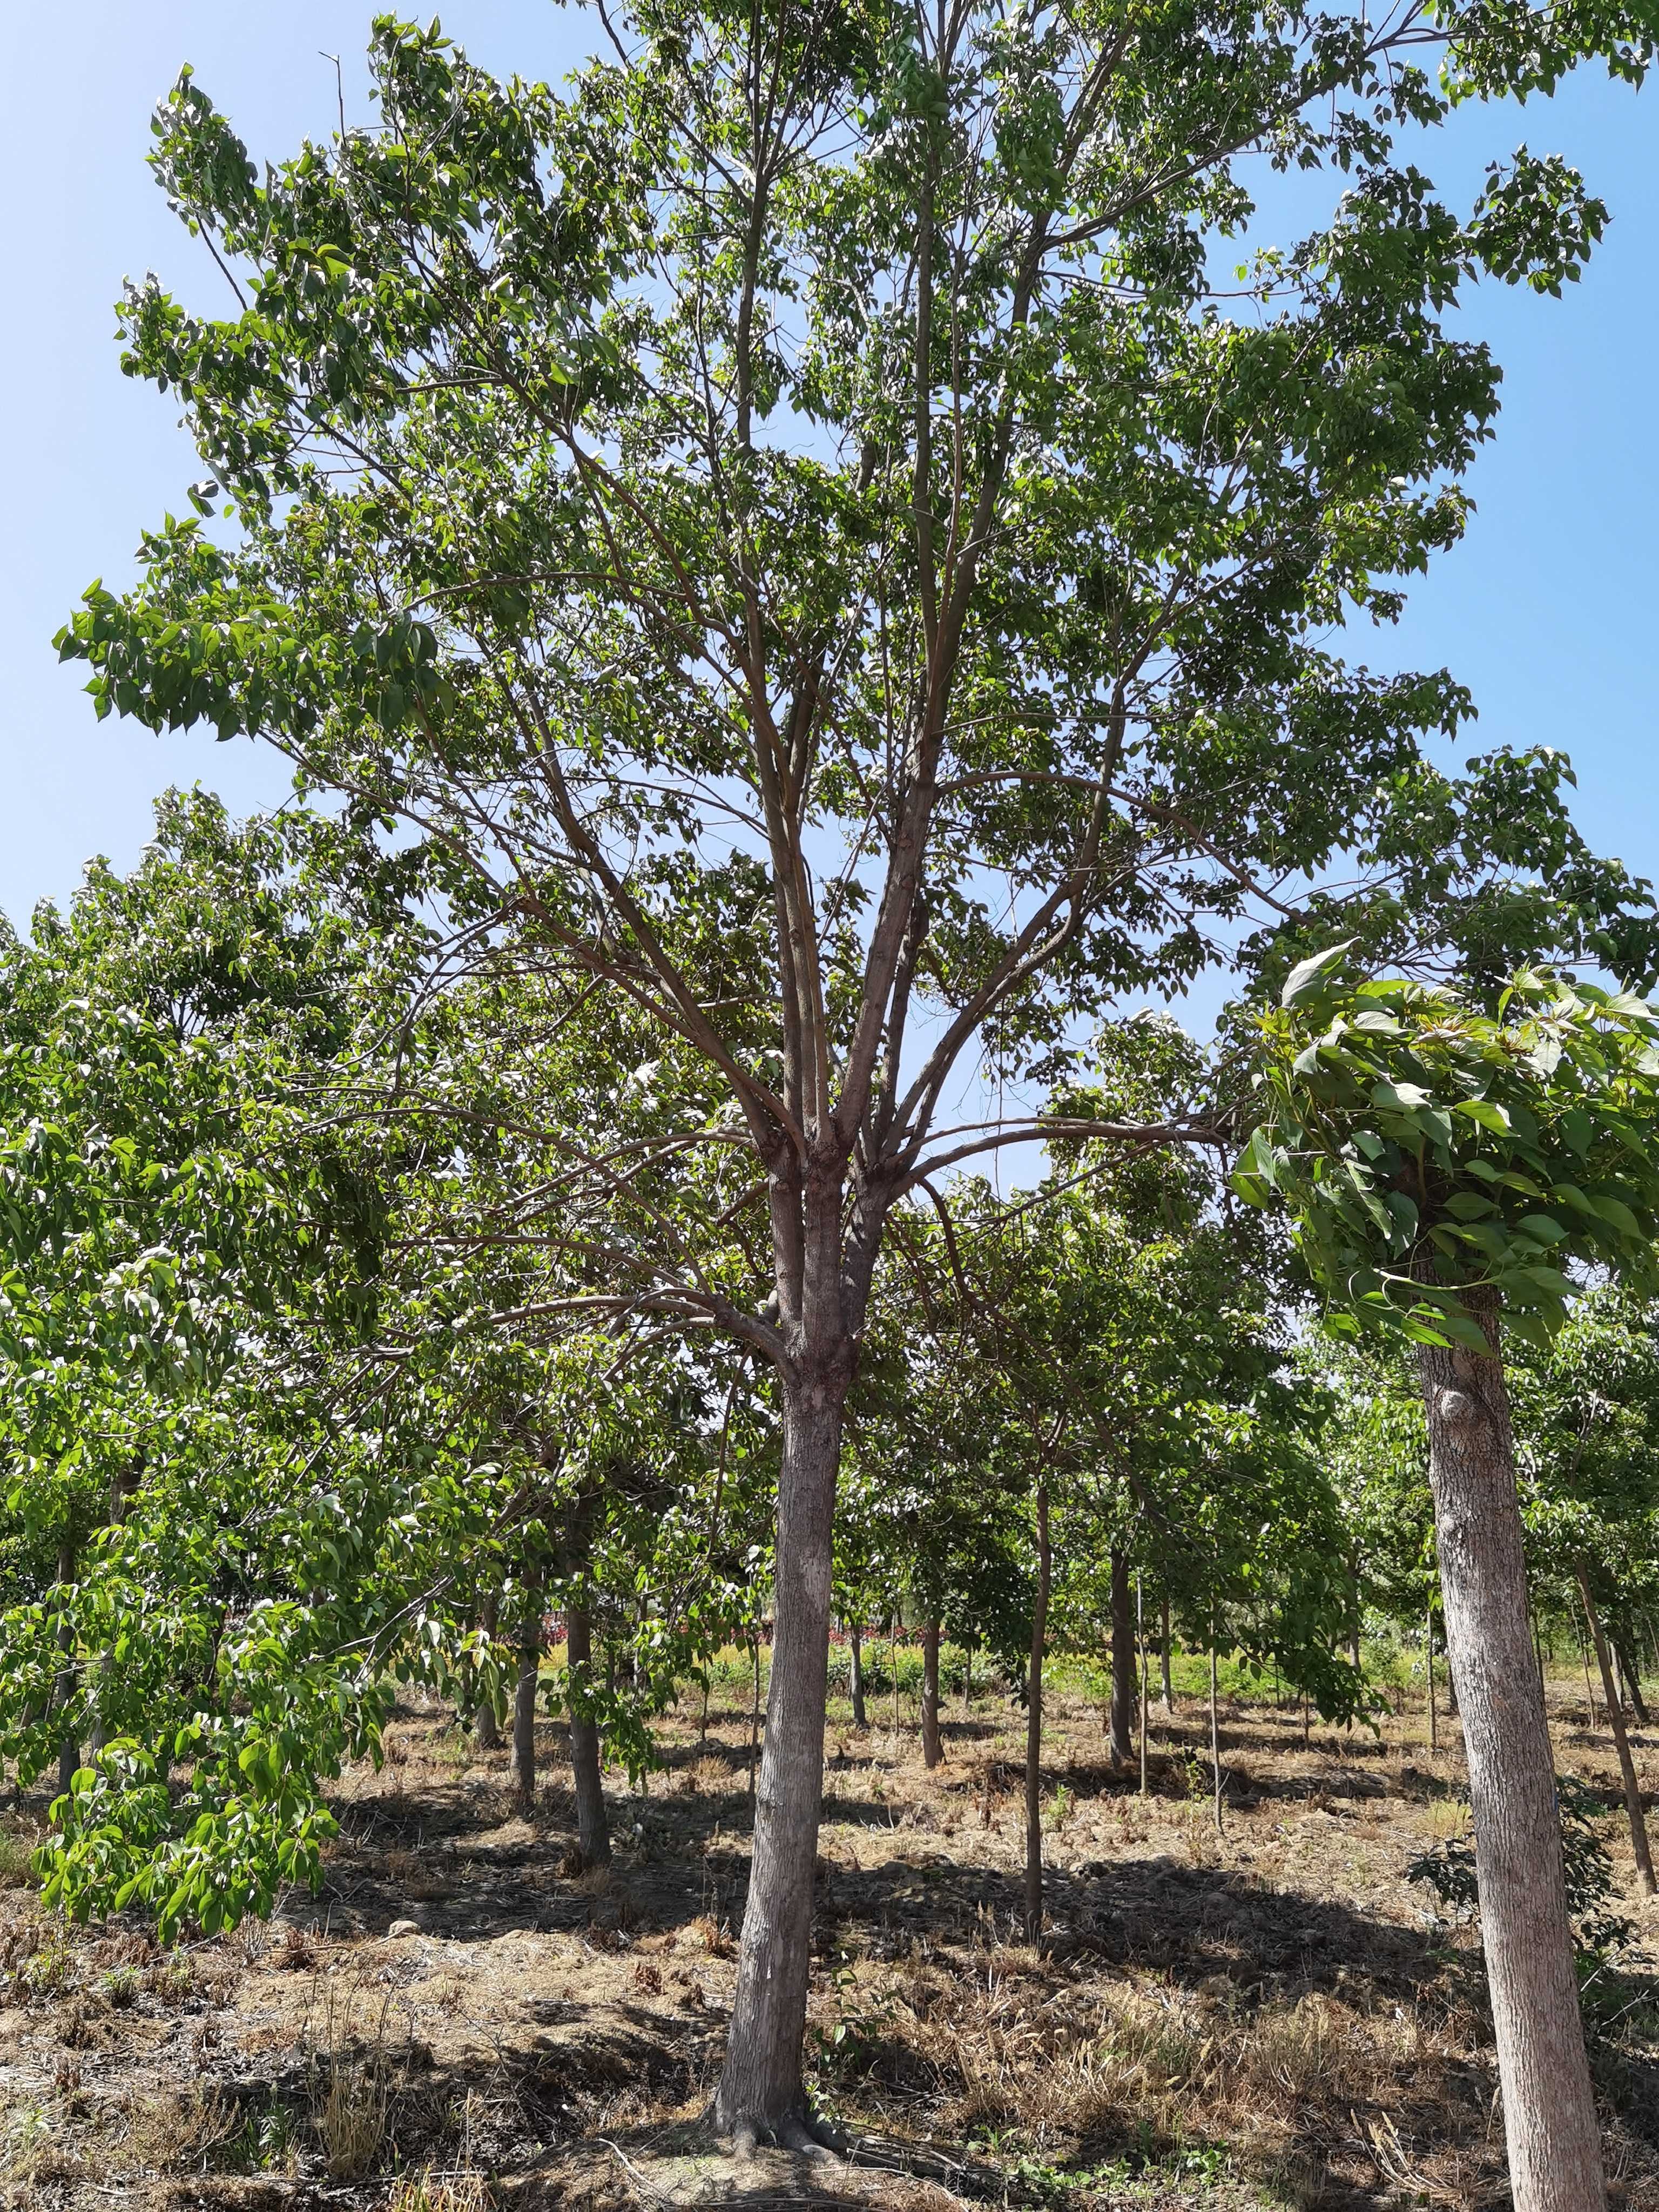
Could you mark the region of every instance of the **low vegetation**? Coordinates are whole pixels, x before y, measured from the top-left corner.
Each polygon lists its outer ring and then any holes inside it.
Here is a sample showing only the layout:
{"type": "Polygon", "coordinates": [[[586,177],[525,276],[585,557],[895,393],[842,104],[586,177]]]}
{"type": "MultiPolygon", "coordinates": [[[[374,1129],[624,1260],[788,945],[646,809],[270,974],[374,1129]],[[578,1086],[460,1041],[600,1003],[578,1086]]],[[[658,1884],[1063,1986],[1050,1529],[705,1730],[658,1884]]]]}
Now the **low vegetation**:
{"type": "MultiPolygon", "coordinates": [[[[1037,1942],[1024,1930],[1023,1713],[1000,1683],[949,1707],[941,1765],[925,1767],[902,1644],[899,1739],[888,1711],[860,1730],[835,1698],[816,1901],[808,2063],[815,2100],[848,2146],[832,2187],[781,2154],[757,2151],[746,2172],[718,2156],[696,2124],[713,2089],[733,1985],[749,1846],[747,1655],[733,1654],[707,1717],[690,1697],[664,1723],[665,1764],[640,1790],[609,1777],[616,1862],[603,1879],[568,1870],[573,1806],[562,1778],[521,1809],[501,1754],[474,1753],[443,1706],[417,1698],[391,1723],[386,1764],[347,1773],[322,1895],[285,1897],[272,1929],[161,1953],[146,1935],[63,1929],[20,1887],[3,1899],[5,2203],[92,2212],[116,2188],[136,2207],[331,2205],[407,2212],[687,2205],[732,2185],[754,2205],[835,2200],[934,2212],[957,2203],[1240,2212],[1245,2208],[1497,2203],[1504,2188],[1490,2026],[1472,1917],[1408,1875],[1414,1860],[1468,1833],[1455,1722],[1441,1713],[1433,1752],[1410,1654],[1367,1653],[1395,1692],[1376,1729],[1334,1729],[1241,1680],[1222,1696],[1223,1820],[1216,1825],[1201,1665],[1178,1662],[1176,1711],[1151,1707],[1146,1785],[1108,1761],[1101,1679],[1073,1662],[1052,1669],[1042,1804],[1049,1911],[1037,1942]]],[[[1624,1951],[1587,1967],[1586,2008],[1613,2179],[1632,2211],[1659,2204],[1659,1989],[1641,1952],[1659,1925],[1635,1899],[1612,1742],[1589,1725],[1581,1682],[1563,1670],[1550,1683],[1553,1734],[1632,1923],[1624,1951]]],[[[542,1724],[556,1773],[562,1728],[542,1724]]]]}

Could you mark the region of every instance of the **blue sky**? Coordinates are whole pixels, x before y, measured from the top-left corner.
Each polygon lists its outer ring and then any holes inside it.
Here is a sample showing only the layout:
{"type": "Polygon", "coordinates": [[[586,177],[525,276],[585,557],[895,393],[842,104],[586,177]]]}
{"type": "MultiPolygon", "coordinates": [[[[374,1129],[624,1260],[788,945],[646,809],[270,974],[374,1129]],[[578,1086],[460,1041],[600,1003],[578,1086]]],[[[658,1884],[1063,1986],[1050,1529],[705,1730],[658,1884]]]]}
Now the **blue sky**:
{"type": "MultiPolygon", "coordinates": [[[[118,374],[110,309],[124,274],[154,267],[181,291],[206,297],[200,253],[178,228],[144,167],[149,106],[185,58],[260,156],[334,127],[338,52],[349,118],[367,119],[361,56],[370,6],[313,0],[76,0],[69,9],[21,10],[8,31],[14,90],[0,150],[9,218],[0,249],[13,332],[0,356],[0,418],[9,422],[0,549],[0,909],[23,924],[37,898],[66,896],[93,853],[128,866],[147,837],[151,796],[167,783],[203,780],[240,809],[276,799],[286,782],[276,757],[198,735],[159,739],[115,721],[94,724],[78,670],[57,666],[49,638],[92,577],[125,580],[136,539],[198,472],[167,401],[118,374]]],[[[1641,95],[1588,76],[1521,115],[1471,114],[1424,155],[1432,174],[1466,200],[1488,155],[1528,143],[1566,151],[1613,210],[1613,225],[1583,282],[1558,302],[1490,285],[1478,294],[1466,321],[1493,343],[1505,368],[1504,415],[1472,479],[1479,510],[1466,543],[1421,581],[1400,630],[1353,638],[1348,650],[1379,665],[1447,663],[1473,689],[1482,713],[1475,744],[1548,742],[1571,751],[1579,771],[1579,817],[1598,846],[1659,877],[1659,790],[1652,746],[1659,711],[1659,447],[1650,425],[1659,329],[1659,83],[1641,95]]],[[[590,19],[544,0],[459,0],[442,11],[446,27],[489,66],[560,76],[591,43],[590,19]]]]}

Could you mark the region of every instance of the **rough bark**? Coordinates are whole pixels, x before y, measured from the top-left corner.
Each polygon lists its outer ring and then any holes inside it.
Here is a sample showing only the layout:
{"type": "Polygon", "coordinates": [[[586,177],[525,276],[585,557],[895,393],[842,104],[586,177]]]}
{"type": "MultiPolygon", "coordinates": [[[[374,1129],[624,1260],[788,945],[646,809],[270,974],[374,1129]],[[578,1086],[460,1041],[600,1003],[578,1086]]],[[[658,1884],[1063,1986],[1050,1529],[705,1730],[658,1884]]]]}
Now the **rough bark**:
{"type": "Polygon", "coordinates": [[[1639,1888],[1644,1895],[1654,1895],[1656,1885],[1639,1784],[1606,1636],[1595,1607],[1586,1564],[1581,1559],[1575,1565],[1577,1584],[1596,1655],[1608,1717],[1620,1764],[1639,1888]]]}
{"type": "Polygon", "coordinates": [[[849,1650],[849,1686],[853,1722],[855,1726],[866,1729],[868,1725],[862,1650],[861,1630],[854,1625],[848,1631],[849,1650]]]}
{"type": "Polygon", "coordinates": [[[535,1726],[542,1648],[542,1625],[539,1574],[526,1572],[526,1613],[520,1626],[518,1650],[518,1667],[514,1712],[511,1769],[517,1794],[526,1806],[533,1802],[536,1783],[535,1726]]]}
{"type": "Polygon", "coordinates": [[[1602,2212],[1607,2199],[1597,2121],[1582,2029],[1565,1897],[1551,1745],[1530,1641],[1522,1524],[1515,1486],[1514,1449],[1495,1299],[1468,1297],[1488,1340],[1485,1353],[1461,1346],[1419,1346],[1449,1662],[1460,1693],[1476,1846],[1477,1879],[1515,2212],[1602,2212]]]}
{"type": "MultiPolygon", "coordinates": [[[[475,1743],[479,1750],[494,1751],[500,1748],[500,1724],[494,1691],[483,1698],[478,1707],[474,1723],[475,1743]]],[[[487,1642],[493,1642],[497,1629],[499,1601],[493,1590],[482,1600],[479,1609],[479,1626],[487,1642]]]]}
{"type": "Polygon", "coordinates": [[[923,1666],[921,1736],[925,1767],[931,1771],[941,1763],[943,1755],[939,1716],[939,1656],[940,1625],[936,1618],[926,1620],[922,1628],[923,1666]]]}
{"type": "Polygon", "coordinates": [[[584,1869],[609,1863],[612,1856],[603,1790],[599,1732],[596,1723],[580,1710],[581,1691],[592,1687],[592,1622],[586,1605],[571,1606],[567,1613],[567,1658],[570,1716],[569,1744],[577,1821],[577,1851],[584,1869]]]}
{"type": "Polygon", "coordinates": [[[831,1572],[831,1535],[844,1396],[820,1382],[785,1386],[783,1450],[779,1480],[775,1617],[763,1747],[757,1778],[753,1852],[727,2054],[713,2105],[715,2124],[738,2138],[768,2133],[786,2141],[803,2132],[806,2115],[801,2054],[809,1980],[815,1867],[821,1802],[831,1572]]]}
{"type": "Polygon", "coordinates": [[[749,1756],[749,1794],[752,1813],[756,1793],[760,1749],[761,1680],[760,1638],[757,1630],[751,1638],[751,1707],[749,1756]]]}
{"type": "Polygon", "coordinates": [[[1127,1766],[1133,1760],[1136,1698],[1134,1629],[1128,1563],[1125,1553],[1114,1549],[1110,1555],[1111,1684],[1109,1729],[1109,1756],[1114,1766],[1127,1766]]]}
{"type": "Polygon", "coordinates": [[[1036,1498],[1037,1576],[1032,1622],[1028,1683],[1028,1720],[1025,1769],[1026,1851],[1024,1895],[1024,1923],[1027,1940],[1035,1942],[1040,1939],[1042,1920],[1042,1867],[1040,1793],[1040,1776],[1042,1726],[1042,1668],[1051,1572],[1048,1490],[1045,1486],[1038,1488],[1036,1498]]]}

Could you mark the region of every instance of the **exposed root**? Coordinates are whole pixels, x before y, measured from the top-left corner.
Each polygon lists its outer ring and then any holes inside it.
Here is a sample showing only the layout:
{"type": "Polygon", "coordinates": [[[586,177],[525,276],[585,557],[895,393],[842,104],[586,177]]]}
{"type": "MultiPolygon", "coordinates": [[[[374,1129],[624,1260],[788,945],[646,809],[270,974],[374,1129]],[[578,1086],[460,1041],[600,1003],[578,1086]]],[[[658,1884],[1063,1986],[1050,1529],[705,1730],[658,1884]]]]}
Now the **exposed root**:
{"type": "Polygon", "coordinates": [[[835,2154],[830,2146],[822,2139],[808,2119],[791,2118],[776,2124],[772,2130],[773,2139],[778,2147],[811,2160],[830,2160],[835,2154]]]}

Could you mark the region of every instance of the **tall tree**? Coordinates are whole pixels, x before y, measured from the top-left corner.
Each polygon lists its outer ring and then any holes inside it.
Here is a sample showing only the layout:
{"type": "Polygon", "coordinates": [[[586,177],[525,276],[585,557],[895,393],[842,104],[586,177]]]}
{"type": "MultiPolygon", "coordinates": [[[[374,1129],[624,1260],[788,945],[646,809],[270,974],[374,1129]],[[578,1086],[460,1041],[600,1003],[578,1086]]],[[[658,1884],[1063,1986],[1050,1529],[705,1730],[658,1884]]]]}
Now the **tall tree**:
{"type": "Polygon", "coordinates": [[[1488,1012],[1451,990],[1401,981],[1346,981],[1339,945],[1291,972],[1278,1012],[1264,1016],[1266,1115],[1239,1164],[1238,1188],[1260,1204],[1279,1193],[1293,1210],[1303,1253],[1333,1302],[1328,1325],[1392,1329],[1417,1345],[1448,1644],[1467,1747],[1480,1902],[1516,2204],[1565,2209],[1606,2201],[1600,2136],[1578,2014],[1550,1742],[1532,1637],[1502,1330],[1543,1344],[1577,1287],[1568,1264],[1608,1266],[1650,1282],[1659,1223],[1659,1014],[1638,999],[1521,973],[1488,1012]]]}
{"type": "MultiPolygon", "coordinates": [[[[1138,15],[1102,0],[1051,13],[959,0],[930,9],[799,0],[763,9],[640,0],[568,96],[488,77],[431,29],[380,19],[371,51],[380,122],[261,172],[187,72],[157,113],[157,173],[237,292],[226,320],[195,315],[149,280],[127,298],[128,368],[175,392],[240,539],[223,547],[187,517],[146,539],[144,581],[124,599],[94,590],[63,641],[93,661],[99,709],[270,738],[357,824],[413,831],[465,956],[555,966],[643,1008],[697,1073],[659,1173],[711,1153],[721,1200],[618,1248],[583,1299],[732,1334],[775,1368],[782,1419],[775,1639],[750,1899],[719,2117],[728,2130],[806,2140],[802,2069],[837,1462],[872,1269],[892,1207],[941,1168],[1030,1129],[1002,1114],[944,1127],[965,1060],[984,1045],[1002,1073],[1042,1073],[1091,1009],[1187,979],[1212,956],[1211,924],[1285,917],[1273,884],[1362,857],[1368,927],[1401,926],[1377,890],[1448,804],[1419,744],[1457,727],[1468,702],[1447,677],[1376,678],[1314,642],[1349,612],[1392,616],[1396,586],[1462,528],[1461,475],[1496,410],[1497,368],[1441,319],[1478,270],[1557,289],[1589,250],[1605,212],[1559,161],[1521,154],[1456,216],[1397,145],[1465,99],[1545,90],[1586,54],[1638,76],[1650,35],[1641,0],[1589,0],[1569,11],[1489,0],[1317,15],[1207,0],[1138,15]],[[1252,178],[1329,173],[1325,218],[1247,268],[1242,303],[1216,297],[1212,251],[1250,221],[1252,178]],[[757,1276],[715,1265],[696,1228],[750,1206],[762,1224],[757,1276]]],[[[626,1196],[639,1164],[602,1145],[586,1161],[591,1190],[626,1196]]]]}

